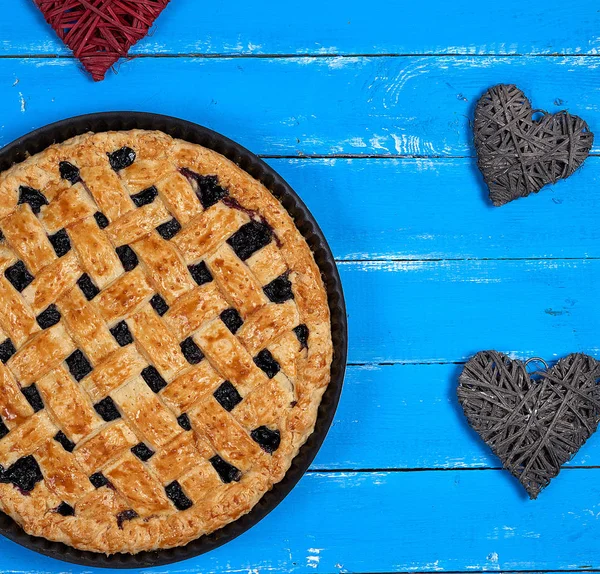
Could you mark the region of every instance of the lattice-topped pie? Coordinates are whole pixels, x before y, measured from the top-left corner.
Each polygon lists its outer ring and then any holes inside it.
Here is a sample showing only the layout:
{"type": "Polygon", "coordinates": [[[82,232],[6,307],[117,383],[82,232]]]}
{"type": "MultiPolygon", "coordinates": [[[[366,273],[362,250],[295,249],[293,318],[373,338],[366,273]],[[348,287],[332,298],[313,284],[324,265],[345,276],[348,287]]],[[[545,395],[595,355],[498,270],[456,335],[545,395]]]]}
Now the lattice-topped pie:
{"type": "Polygon", "coordinates": [[[151,130],[83,135],[46,150],[0,174],[0,507],[29,533],[98,553],[135,552],[179,546],[221,527],[247,513],[286,472],[299,449],[313,431],[322,394],[329,383],[332,349],[329,311],[325,289],[311,251],[287,212],[266,188],[226,158],[209,150],[151,130]]]}

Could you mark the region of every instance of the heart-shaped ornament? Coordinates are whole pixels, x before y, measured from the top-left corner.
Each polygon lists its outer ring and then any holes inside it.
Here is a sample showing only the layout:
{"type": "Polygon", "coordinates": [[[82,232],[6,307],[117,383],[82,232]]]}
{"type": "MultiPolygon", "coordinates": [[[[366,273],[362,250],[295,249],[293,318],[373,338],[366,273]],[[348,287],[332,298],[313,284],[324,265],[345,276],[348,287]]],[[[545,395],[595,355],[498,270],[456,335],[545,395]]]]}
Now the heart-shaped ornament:
{"type": "Polygon", "coordinates": [[[572,354],[558,361],[552,368],[530,375],[527,370],[527,362],[513,360],[504,354],[494,351],[481,351],[467,362],[460,376],[457,393],[468,422],[498,457],[505,468],[515,476],[534,500],[559,472],[562,464],[569,460],[595,431],[600,420],[600,362],[585,354],[572,354]]]}
{"type": "Polygon", "coordinates": [[[34,0],[47,21],[61,39],[73,52],[96,82],[104,79],[105,73],[118,59],[127,55],[130,48],[147,34],[154,21],[166,6],[170,0],[34,0]]]}
{"type": "Polygon", "coordinates": [[[515,199],[537,192],[545,185],[569,177],[587,158],[593,143],[593,135],[585,121],[564,111],[552,115],[539,110],[533,110],[530,102],[521,90],[514,85],[501,84],[488,89],[478,102],[475,111],[474,134],[479,168],[488,187],[490,198],[495,206],[501,206],[515,199]]]}

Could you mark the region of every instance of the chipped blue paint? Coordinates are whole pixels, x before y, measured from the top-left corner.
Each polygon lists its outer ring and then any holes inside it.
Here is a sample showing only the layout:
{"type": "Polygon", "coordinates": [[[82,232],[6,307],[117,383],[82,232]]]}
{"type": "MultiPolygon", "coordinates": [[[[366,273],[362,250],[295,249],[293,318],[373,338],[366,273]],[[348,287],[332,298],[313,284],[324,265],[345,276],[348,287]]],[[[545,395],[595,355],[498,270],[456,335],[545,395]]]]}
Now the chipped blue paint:
{"type": "MultiPolygon", "coordinates": [[[[151,570],[158,573],[366,572],[579,570],[600,569],[599,523],[600,436],[592,437],[539,500],[530,503],[464,421],[453,394],[462,362],[478,349],[495,347],[522,358],[538,354],[550,361],[573,350],[600,355],[600,308],[595,301],[600,275],[600,159],[592,156],[574,177],[498,210],[488,204],[474,160],[469,123],[477,97],[493,82],[517,82],[538,106],[552,112],[565,108],[585,118],[600,134],[599,66],[600,12],[590,0],[475,4],[469,1],[389,2],[373,5],[355,0],[306,0],[300,5],[271,0],[260,3],[173,1],[146,39],[131,52],[141,57],[119,62],[103,84],[93,84],[48,29],[30,1],[0,0],[0,7],[12,17],[0,19],[0,147],[33,128],[73,115],[101,110],[136,109],[181,116],[216,129],[260,154],[294,186],[319,220],[337,258],[348,301],[351,363],[340,407],[327,440],[311,469],[286,501],[258,526],[222,549],[182,564],[151,570]]],[[[38,556],[0,538],[0,574],[91,572],[38,556]]]]}

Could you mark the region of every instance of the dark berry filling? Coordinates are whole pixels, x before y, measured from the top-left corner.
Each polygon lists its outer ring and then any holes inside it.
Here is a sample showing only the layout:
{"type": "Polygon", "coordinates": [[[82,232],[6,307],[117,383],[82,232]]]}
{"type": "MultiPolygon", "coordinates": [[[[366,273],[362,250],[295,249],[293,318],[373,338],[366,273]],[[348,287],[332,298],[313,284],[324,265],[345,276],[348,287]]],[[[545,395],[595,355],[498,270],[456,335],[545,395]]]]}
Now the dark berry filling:
{"type": "Polygon", "coordinates": [[[65,229],[61,229],[56,233],[48,237],[54,249],[57,256],[61,257],[70,251],[71,247],[70,239],[65,229]]]}
{"type": "Polygon", "coordinates": [[[22,204],[26,203],[29,204],[34,214],[39,214],[42,206],[44,205],[48,205],[48,202],[46,198],[40,191],[35,189],[28,186],[19,186],[19,195],[18,204],[22,204]]]}
{"type": "Polygon", "coordinates": [[[162,316],[168,311],[169,307],[165,300],[164,300],[160,294],[156,294],[151,298],[150,303],[159,316],[162,316]]]}
{"type": "Polygon", "coordinates": [[[202,285],[209,282],[213,280],[212,274],[210,272],[204,261],[200,262],[200,263],[188,266],[189,271],[191,275],[194,280],[198,285],[202,285]]]}
{"type": "Polygon", "coordinates": [[[279,448],[281,440],[280,430],[272,430],[265,426],[261,426],[251,432],[251,437],[263,450],[269,454],[271,454],[279,448]]]}
{"type": "Polygon", "coordinates": [[[69,162],[65,161],[61,161],[59,164],[59,170],[61,178],[66,180],[73,184],[81,181],[80,172],[79,168],[78,168],[69,162]]]}
{"type": "Polygon", "coordinates": [[[181,229],[181,224],[174,218],[160,225],[156,228],[158,232],[165,240],[169,240],[175,236],[181,229]]]}
{"type": "Polygon", "coordinates": [[[97,472],[89,477],[89,479],[92,485],[97,489],[110,484],[109,480],[100,472],[97,472]]]}
{"type": "Polygon", "coordinates": [[[126,272],[133,270],[139,264],[138,258],[134,251],[128,245],[124,245],[116,248],[115,250],[126,272]]]}
{"type": "Polygon", "coordinates": [[[235,334],[239,328],[243,325],[243,321],[237,310],[235,308],[231,308],[223,311],[220,315],[220,317],[223,322],[232,333],[235,334]]]}
{"type": "Polygon", "coordinates": [[[186,496],[182,489],[180,484],[176,480],[165,487],[165,491],[168,497],[173,503],[178,510],[183,511],[189,509],[193,504],[191,500],[186,496]]]}
{"type": "Polygon", "coordinates": [[[203,176],[187,168],[183,168],[179,170],[188,180],[192,185],[198,198],[205,209],[207,209],[218,202],[218,201],[227,196],[229,192],[225,189],[218,185],[218,180],[216,176],[211,175],[207,176],[203,176]]]}
{"type": "Polygon", "coordinates": [[[109,224],[109,220],[108,219],[102,212],[98,211],[94,214],[94,217],[96,221],[99,228],[102,229],[106,228],[109,224]]]}
{"type": "Polygon", "coordinates": [[[0,418],[0,439],[4,438],[10,431],[8,428],[0,418]]]}
{"type": "Polygon", "coordinates": [[[82,379],[92,371],[93,369],[91,365],[81,350],[77,349],[65,359],[65,361],[73,377],[78,381],[82,379]]]}
{"type": "Polygon", "coordinates": [[[0,344],[0,360],[5,364],[10,358],[10,357],[16,353],[16,349],[13,344],[10,338],[8,338],[0,344]]]}
{"type": "Polygon", "coordinates": [[[0,241],[2,241],[6,238],[5,237],[2,231],[0,229],[0,241]]]}
{"type": "Polygon", "coordinates": [[[131,199],[138,208],[151,203],[155,200],[158,195],[158,191],[155,186],[152,186],[136,194],[131,195],[131,199]]]}
{"type": "Polygon", "coordinates": [[[242,398],[235,387],[228,381],[226,381],[217,388],[213,394],[214,398],[218,401],[225,410],[232,411],[242,400],[242,398]]]}
{"type": "Polygon", "coordinates": [[[131,452],[139,459],[144,462],[148,461],[155,453],[155,452],[143,442],[138,444],[131,448],[131,452]]]}
{"type": "Polygon", "coordinates": [[[60,431],[54,436],[54,440],[61,444],[67,452],[73,452],[76,445],[61,431],[60,431]]]}
{"type": "Polygon", "coordinates": [[[269,244],[272,239],[272,228],[264,223],[255,221],[251,221],[243,226],[226,241],[232,248],[240,259],[245,260],[249,258],[252,254],[269,244]]]}
{"type": "Polygon", "coordinates": [[[88,301],[93,299],[101,290],[96,286],[92,280],[88,275],[84,273],[77,281],[78,286],[88,301]]]}
{"type": "Polygon", "coordinates": [[[127,325],[126,321],[122,321],[109,330],[119,345],[123,347],[133,343],[134,340],[127,325]]]}
{"type": "Polygon", "coordinates": [[[263,289],[268,298],[273,302],[278,303],[283,303],[288,300],[294,298],[291,281],[287,278],[289,274],[285,273],[268,284],[263,289]]]}
{"type": "Polygon", "coordinates": [[[5,276],[18,292],[23,291],[34,279],[33,275],[30,274],[23,261],[20,260],[5,270],[5,276]]]}
{"type": "Polygon", "coordinates": [[[301,345],[301,349],[308,348],[308,343],[309,329],[305,324],[301,324],[294,328],[293,331],[298,339],[301,345]]]}
{"type": "Polygon", "coordinates": [[[131,509],[120,512],[116,517],[117,521],[118,528],[122,530],[125,522],[132,520],[138,517],[138,513],[131,509]]]}
{"type": "Polygon", "coordinates": [[[32,407],[35,412],[37,412],[44,409],[44,405],[43,401],[35,384],[35,383],[27,387],[22,388],[21,391],[25,397],[32,407]]]}
{"type": "Polygon", "coordinates": [[[215,470],[218,474],[222,482],[227,484],[233,481],[239,482],[242,476],[241,471],[217,455],[216,455],[209,460],[215,470]]]}
{"type": "Polygon", "coordinates": [[[255,364],[271,379],[280,371],[280,367],[279,363],[275,360],[271,353],[268,349],[263,349],[254,359],[255,364]]]}
{"type": "Polygon", "coordinates": [[[160,374],[154,366],[148,366],[141,371],[141,375],[150,388],[154,393],[157,393],[165,387],[167,386],[167,383],[160,374]]]}
{"type": "Polygon", "coordinates": [[[121,418],[121,415],[117,407],[111,397],[107,397],[93,406],[104,421],[109,422],[121,418]]]}
{"type": "Polygon", "coordinates": [[[64,502],[62,502],[55,510],[55,512],[65,517],[71,516],[75,516],[75,511],[73,507],[68,504],[64,502]]]}
{"type": "Polygon", "coordinates": [[[56,324],[60,321],[61,317],[60,311],[58,309],[55,304],[51,304],[43,311],[38,315],[36,319],[38,324],[42,329],[46,329],[56,324]]]}
{"type": "Polygon", "coordinates": [[[200,349],[196,344],[191,337],[189,337],[181,342],[180,345],[183,354],[187,361],[192,365],[197,364],[204,358],[204,355],[200,349]]]}
{"type": "Polygon", "coordinates": [[[125,146],[113,152],[107,154],[111,166],[113,170],[118,171],[132,165],[136,158],[136,154],[134,150],[130,148],[125,146]]]}
{"type": "Polygon", "coordinates": [[[185,413],[176,418],[178,423],[181,428],[187,431],[191,431],[192,429],[191,423],[189,417],[189,416],[185,413]]]}
{"type": "Polygon", "coordinates": [[[11,483],[19,489],[23,493],[27,493],[33,490],[37,482],[43,481],[43,477],[39,465],[33,456],[29,455],[18,460],[4,472],[0,466],[0,482],[7,483],[11,483]]]}

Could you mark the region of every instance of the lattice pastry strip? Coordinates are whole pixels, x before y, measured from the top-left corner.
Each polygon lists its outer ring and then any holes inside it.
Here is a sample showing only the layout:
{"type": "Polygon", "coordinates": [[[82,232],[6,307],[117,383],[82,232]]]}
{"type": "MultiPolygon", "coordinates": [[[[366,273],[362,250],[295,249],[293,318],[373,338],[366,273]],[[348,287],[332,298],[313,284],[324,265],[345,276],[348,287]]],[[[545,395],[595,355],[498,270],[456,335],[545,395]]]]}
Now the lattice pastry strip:
{"type": "Polygon", "coordinates": [[[110,332],[100,313],[93,302],[88,301],[81,289],[77,285],[58,299],[57,304],[62,319],[71,337],[79,348],[83,349],[84,353],[93,364],[98,364],[108,355],[118,348],[118,344],[110,332]]]}
{"type": "Polygon", "coordinates": [[[138,430],[139,435],[143,436],[150,445],[160,448],[169,442],[178,434],[183,432],[172,412],[166,408],[157,396],[140,377],[137,377],[113,393],[112,398],[127,418],[131,425],[138,430]]]}
{"type": "Polygon", "coordinates": [[[75,350],[75,346],[61,323],[39,333],[21,348],[7,363],[8,367],[23,386],[33,383],[52,369],[57,366],[75,350]]]}
{"type": "Polygon", "coordinates": [[[197,286],[178,252],[169,242],[161,238],[158,233],[153,232],[132,244],[133,249],[143,261],[148,269],[148,273],[153,279],[158,291],[168,304],[172,304],[179,298],[197,286]]]}
{"type": "Polygon", "coordinates": [[[86,394],[74,380],[63,366],[59,366],[37,380],[36,386],[42,397],[45,406],[51,410],[56,420],[70,441],[76,443],[90,434],[101,425],[101,421],[92,406],[86,394]]]}
{"type": "Polygon", "coordinates": [[[217,373],[207,360],[205,360],[183,372],[172,381],[161,391],[161,397],[167,406],[178,416],[187,412],[192,406],[203,398],[215,392],[220,385],[226,381],[217,373]]]}
{"type": "Polygon", "coordinates": [[[70,290],[81,276],[82,272],[77,255],[71,251],[61,258],[55,261],[43,269],[27,287],[23,290],[22,294],[23,298],[33,313],[38,314],[56,301],[65,291],[70,290]]]}
{"type": "Polygon", "coordinates": [[[34,412],[31,406],[21,392],[20,387],[9,370],[4,364],[0,363],[0,419],[8,429],[12,429],[24,423],[34,412]]]}
{"type": "Polygon", "coordinates": [[[41,207],[41,212],[40,219],[48,234],[54,234],[64,228],[71,227],[79,221],[93,216],[97,209],[95,202],[89,196],[82,183],[76,183],[76,184],[63,190],[56,199],[46,206],[41,207]]]}
{"type": "Polygon", "coordinates": [[[142,308],[127,321],[139,347],[145,355],[150,363],[154,365],[164,379],[169,380],[173,377],[188,364],[176,339],[150,305],[146,305],[142,308]]]}
{"type": "Polygon", "coordinates": [[[155,475],[159,477],[164,486],[176,480],[193,468],[200,465],[208,456],[203,456],[197,447],[194,433],[188,432],[183,432],[171,441],[163,450],[159,451],[150,459],[149,464],[155,475]]]}
{"type": "Polygon", "coordinates": [[[171,504],[162,487],[142,462],[129,452],[122,458],[105,469],[104,474],[110,481],[116,489],[127,501],[132,509],[141,517],[145,517],[168,511],[172,508],[171,504]]]}
{"type": "Polygon", "coordinates": [[[40,466],[47,486],[63,501],[71,506],[73,506],[88,493],[92,491],[93,487],[88,478],[81,470],[73,455],[65,450],[57,441],[52,439],[46,441],[35,453],[35,457],[40,466]]]}
{"type": "Polygon", "coordinates": [[[13,429],[9,434],[4,437],[0,443],[0,463],[4,468],[8,467],[14,463],[19,459],[33,453],[47,440],[55,436],[58,430],[51,420],[46,411],[41,411],[34,414],[30,417],[22,424],[13,429]]]}
{"type": "Polygon", "coordinates": [[[33,274],[37,273],[56,259],[56,255],[44,229],[28,204],[22,204],[9,216],[2,221],[1,229],[4,235],[12,248],[33,274]]]}
{"type": "Polygon", "coordinates": [[[40,330],[34,314],[26,304],[21,296],[4,276],[0,276],[0,325],[15,346],[19,347],[24,344],[30,336],[40,330]]]}
{"type": "Polygon", "coordinates": [[[157,184],[158,191],[169,212],[172,213],[181,225],[186,225],[189,221],[202,212],[202,208],[195,194],[186,178],[178,172],[174,172],[163,178],[157,184]]]}
{"type": "Polygon", "coordinates": [[[263,371],[256,366],[251,355],[247,352],[238,340],[220,320],[214,320],[199,331],[195,338],[203,352],[220,374],[226,379],[234,384],[239,393],[243,396],[259,385],[263,384],[267,381],[267,377],[263,371]]]}
{"type": "Polygon", "coordinates": [[[94,217],[89,217],[71,226],[68,230],[68,234],[81,262],[81,266],[91,278],[98,289],[102,290],[124,273],[122,264],[106,234],[100,228],[94,217]]]}
{"type": "Polygon", "coordinates": [[[78,463],[87,475],[92,475],[98,471],[109,462],[115,459],[137,444],[138,440],[136,436],[124,421],[118,420],[110,424],[100,428],[99,431],[77,445],[73,453],[78,463]]]}
{"type": "Polygon", "coordinates": [[[273,341],[292,329],[299,324],[299,316],[297,308],[293,301],[288,301],[280,305],[276,304],[271,304],[264,307],[253,314],[242,326],[236,334],[238,338],[251,355],[255,355],[261,350],[265,348],[273,341]]]}
{"type": "Polygon", "coordinates": [[[133,313],[144,302],[149,300],[154,291],[150,283],[141,267],[136,267],[135,269],[122,275],[108,287],[98,295],[94,299],[93,303],[106,323],[110,325],[123,318],[133,313]]]}
{"type": "Polygon", "coordinates": [[[101,212],[105,214],[111,221],[119,219],[123,215],[135,209],[135,205],[129,196],[116,172],[112,170],[107,166],[85,167],[81,168],[80,173],[82,178],[93,197],[101,212]]]}
{"type": "Polygon", "coordinates": [[[140,239],[161,225],[167,223],[172,217],[159,197],[151,203],[129,212],[124,216],[110,224],[106,229],[107,235],[114,245],[121,246],[132,243],[140,239]]]}
{"type": "Polygon", "coordinates": [[[228,308],[229,304],[222,295],[215,282],[210,282],[198,287],[179,298],[168,310],[162,319],[177,339],[182,340],[197,330],[205,323],[215,318],[228,308]]]}
{"type": "Polygon", "coordinates": [[[96,404],[105,398],[112,392],[116,390],[136,376],[147,366],[147,362],[140,354],[134,345],[129,345],[122,348],[119,348],[105,358],[102,362],[98,363],[91,373],[81,380],[80,385],[86,391],[90,398],[96,404]]]}
{"type": "Polygon", "coordinates": [[[248,216],[239,210],[231,209],[220,203],[217,203],[190,221],[184,230],[175,236],[172,241],[182,254],[188,264],[196,263],[215,250],[248,220],[248,216]]]}

